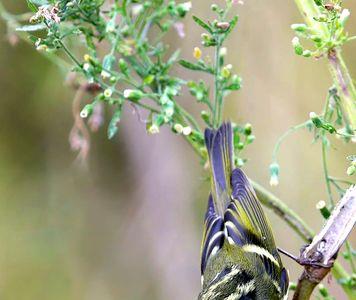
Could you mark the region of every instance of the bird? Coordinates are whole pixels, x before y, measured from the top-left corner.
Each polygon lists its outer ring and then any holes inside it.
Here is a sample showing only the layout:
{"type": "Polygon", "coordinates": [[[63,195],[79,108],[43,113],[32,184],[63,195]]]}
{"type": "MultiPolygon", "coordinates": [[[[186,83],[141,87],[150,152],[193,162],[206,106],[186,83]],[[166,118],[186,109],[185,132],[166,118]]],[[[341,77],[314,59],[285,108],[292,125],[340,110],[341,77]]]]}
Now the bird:
{"type": "Polygon", "coordinates": [[[283,265],[275,243],[270,224],[263,211],[261,205],[249,180],[241,169],[234,167],[234,156],[232,126],[230,122],[226,122],[216,129],[206,128],[204,137],[207,150],[211,175],[211,192],[208,199],[208,205],[205,217],[204,230],[201,249],[201,269],[202,289],[197,300],[273,300],[288,299],[289,273],[283,265]]]}

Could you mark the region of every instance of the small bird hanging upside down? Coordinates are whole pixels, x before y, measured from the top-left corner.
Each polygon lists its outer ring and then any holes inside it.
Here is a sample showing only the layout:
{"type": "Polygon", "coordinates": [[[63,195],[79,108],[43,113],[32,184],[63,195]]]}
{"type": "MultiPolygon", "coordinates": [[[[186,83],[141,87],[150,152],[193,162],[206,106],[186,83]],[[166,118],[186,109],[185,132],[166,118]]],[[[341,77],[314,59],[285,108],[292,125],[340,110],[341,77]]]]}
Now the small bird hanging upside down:
{"type": "Polygon", "coordinates": [[[202,291],[197,300],[274,300],[287,299],[289,281],[287,271],[283,266],[275,244],[270,226],[252,187],[242,170],[233,167],[233,153],[232,130],[230,123],[225,123],[218,130],[206,129],[205,134],[205,141],[209,156],[211,172],[212,191],[209,197],[205,221],[201,255],[202,291]]]}

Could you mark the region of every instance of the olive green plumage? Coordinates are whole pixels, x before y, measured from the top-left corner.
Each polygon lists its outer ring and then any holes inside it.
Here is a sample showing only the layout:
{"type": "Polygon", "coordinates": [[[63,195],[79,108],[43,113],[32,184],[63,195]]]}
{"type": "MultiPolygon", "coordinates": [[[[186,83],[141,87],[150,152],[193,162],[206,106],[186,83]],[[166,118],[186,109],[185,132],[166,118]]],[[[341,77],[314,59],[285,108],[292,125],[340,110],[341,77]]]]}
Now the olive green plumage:
{"type": "Polygon", "coordinates": [[[217,130],[206,129],[205,140],[208,152],[212,176],[212,188],[207,210],[202,245],[201,262],[202,282],[203,286],[198,300],[277,300],[286,298],[288,287],[288,276],[277,251],[271,229],[260,204],[252,187],[244,173],[239,169],[235,169],[233,163],[233,153],[232,132],[230,123],[225,123],[217,130]]]}

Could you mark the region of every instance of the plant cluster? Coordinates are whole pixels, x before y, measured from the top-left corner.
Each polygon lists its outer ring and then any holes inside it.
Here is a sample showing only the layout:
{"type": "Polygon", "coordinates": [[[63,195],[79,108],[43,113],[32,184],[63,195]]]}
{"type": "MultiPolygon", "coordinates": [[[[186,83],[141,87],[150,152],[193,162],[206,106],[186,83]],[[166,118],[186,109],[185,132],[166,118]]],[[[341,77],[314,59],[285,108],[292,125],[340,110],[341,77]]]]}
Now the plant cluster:
{"type": "MultiPolygon", "coordinates": [[[[201,158],[202,163],[206,163],[207,157],[201,125],[216,128],[222,124],[224,102],[227,95],[242,88],[242,80],[234,71],[233,66],[226,62],[227,52],[224,43],[238,23],[238,16],[231,16],[232,9],[241,1],[226,0],[223,6],[214,4],[210,7],[216,17],[212,21],[193,15],[195,22],[203,32],[201,36],[201,45],[194,45],[192,60],[181,59],[179,50],[171,49],[165,39],[166,34],[173,31],[182,39],[185,34],[183,20],[191,9],[193,3],[170,0],[115,0],[111,1],[97,0],[26,0],[33,14],[30,18],[15,16],[5,12],[0,2],[1,15],[7,21],[9,28],[18,23],[17,32],[26,32],[38,51],[62,59],[61,53],[65,53],[70,60],[71,70],[78,74],[87,90],[95,91],[90,102],[81,107],[80,117],[91,121],[90,117],[102,111],[101,106],[106,103],[111,110],[107,132],[110,139],[117,134],[124,106],[130,105],[144,123],[149,134],[158,134],[162,126],[168,126],[172,132],[185,138],[201,158]],[[200,118],[196,118],[183,107],[179,99],[185,86],[202,108],[200,118]],[[174,75],[173,67],[182,67],[193,72],[202,72],[212,77],[213,85],[202,80],[192,81],[174,75]],[[18,24],[27,19],[30,24],[18,24]],[[214,52],[213,58],[205,53],[214,52]]],[[[341,46],[356,37],[350,37],[345,29],[346,22],[350,15],[349,10],[341,8],[341,0],[294,0],[302,10],[308,10],[305,24],[291,25],[297,36],[292,41],[296,55],[316,58],[327,57],[334,68],[347,79],[340,82],[334,77],[334,86],[329,89],[323,110],[320,114],[311,113],[307,121],[288,130],[277,142],[270,167],[270,185],[278,185],[280,169],[277,159],[278,151],[284,139],[297,130],[306,128],[313,133],[314,141],[321,141],[322,157],[329,204],[320,201],[317,207],[324,218],[328,218],[335,203],[332,188],[341,196],[352,181],[333,177],[329,173],[327,162],[327,151],[330,147],[332,135],[338,137],[347,143],[355,141],[355,100],[352,96],[346,99],[343,91],[349,89],[349,95],[353,95],[355,88],[339,53],[341,46]],[[311,46],[303,46],[299,38],[306,40],[311,46]]],[[[241,153],[255,139],[251,124],[233,124],[236,166],[243,166],[246,162],[241,153]]],[[[355,252],[348,242],[343,256],[350,264],[353,275],[343,272],[337,279],[347,292],[355,289],[355,252]]],[[[255,184],[257,190],[271,207],[284,212],[286,216],[300,223],[300,218],[283,203],[267,191],[255,184]]],[[[356,174],[356,156],[349,156],[350,164],[347,171],[348,176],[356,174]]],[[[319,290],[321,299],[332,299],[325,287],[321,286],[319,290]]]]}

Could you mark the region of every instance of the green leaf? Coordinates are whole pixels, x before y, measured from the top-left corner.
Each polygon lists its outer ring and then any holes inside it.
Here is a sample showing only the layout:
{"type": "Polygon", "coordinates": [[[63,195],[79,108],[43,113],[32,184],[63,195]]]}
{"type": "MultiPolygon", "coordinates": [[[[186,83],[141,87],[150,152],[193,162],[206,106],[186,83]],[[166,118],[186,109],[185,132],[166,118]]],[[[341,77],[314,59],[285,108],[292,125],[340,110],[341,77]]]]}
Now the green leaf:
{"type": "Polygon", "coordinates": [[[225,38],[229,35],[236,26],[238,21],[238,16],[235,16],[230,22],[230,26],[226,32],[225,33],[225,38]]]}
{"type": "Polygon", "coordinates": [[[34,1],[28,0],[26,0],[27,4],[29,8],[32,12],[37,12],[38,8],[37,7],[33,2],[34,1]]]}
{"type": "Polygon", "coordinates": [[[45,24],[41,23],[42,24],[26,25],[16,28],[16,31],[23,32],[33,32],[42,30],[47,29],[47,26],[45,24]]]}
{"type": "Polygon", "coordinates": [[[199,18],[195,16],[193,16],[193,20],[200,26],[206,30],[211,34],[213,34],[213,30],[209,25],[199,18]]]}
{"type": "Polygon", "coordinates": [[[322,6],[323,5],[323,1],[321,0],[314,0],[315,4],[318,6],[322,6]]]}
{"type": "Polygon", "coordinates": [[[179,49],[175,51],[169,59],[168,58],[167,65],[169,66],[173,65],[178,59],[180,55],[180,51],[179,49]]]}
{"type": "Polygon", "coordinates": [[[114,55],[109,54],[104,57],[102,66],[104,70],[106,70],[110,71],[112,68],[113,64],[114,64],[116,59],[114,55]]]}
{"type": "Polygon", "coordinates": [[[122,106],[120,105],[116,110],[109,124],[108,129],[108,138],[111,139],[115,136],[118,131],[118,123],[120,122],[122,113],[122,106]]]}
{"type": "Polygon", "coordinates": [[[208,73],[213,74],[213,70],[212,70],[208,67],[202,64],[198,64],[192,63],[188,61],[184,60],[180,60],[179,63],[182,66],[190,70],[199,71],[207,72],[208,73]]]}

